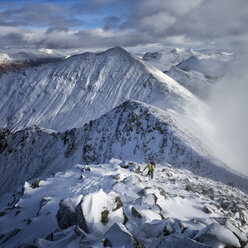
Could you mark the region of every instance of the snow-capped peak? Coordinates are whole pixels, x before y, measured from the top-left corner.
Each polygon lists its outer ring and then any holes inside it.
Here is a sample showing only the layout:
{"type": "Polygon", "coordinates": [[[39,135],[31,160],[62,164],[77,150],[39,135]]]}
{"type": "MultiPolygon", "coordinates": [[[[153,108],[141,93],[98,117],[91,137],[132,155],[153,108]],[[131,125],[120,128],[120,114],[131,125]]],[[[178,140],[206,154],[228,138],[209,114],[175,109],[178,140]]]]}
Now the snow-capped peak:
{"type": "Polygon", "coordinates": [[[0,106],[0,127],[7,127],[12,130],[18,130],[28,126],[39,125],[49,129],[53,129],[59,131],[81,126],[85,123],[96,118],[109,111],[116,106],[127,100],[139,100],[166,109],[170,108],[182,113],[188,104],[193,108],[197,108],[202,104],[191,93],[173,80],[158,70],[132,55],[120,47],[115,47],[104,52],[98,53],[86,53],[71,57],[65,60],[53,63],[27,69],[17,72],[8,72],[0,76],[1,82],[0,95],[1,99],[0,106]]]}

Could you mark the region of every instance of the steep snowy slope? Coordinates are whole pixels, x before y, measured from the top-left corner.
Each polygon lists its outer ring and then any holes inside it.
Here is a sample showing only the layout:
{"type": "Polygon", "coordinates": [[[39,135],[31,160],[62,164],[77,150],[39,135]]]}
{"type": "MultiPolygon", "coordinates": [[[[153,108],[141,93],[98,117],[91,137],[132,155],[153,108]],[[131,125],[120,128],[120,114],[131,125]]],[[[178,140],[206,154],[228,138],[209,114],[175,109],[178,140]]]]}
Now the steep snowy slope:
{"type": "Polygon", "coordinates": [[[187,168],[197,174],[208,177],[227,183],[231,183],[245,191],[248,189],[248,179],[235,174],[222,167],[218,167],[221,163],[213,160],[214,158],[209,147],[193,133],[181,122],[174,116],[174,112],[169,110],[165,111],[143,103],[134,101],[127,101],[101,117],[80,128],[67,131],[63,133],[54,133],[48,130],[43,130],[37,127],[28,128],[24,130],[12,133],[2,131],[0,138],[0,194],[14,189],[25,181],[33,178],[51,174],[69,167],[75,163],[104,163],[108,161],[112,158],[127,159],[140,162],[147,162],[151,159],[161,162],[167,162],[179,167],[187,168]]]}
{"type": "MultiPolygon", "coordinates": [[[[163,109],[170,108],[178,112],[182,112],[189,104],[191,108],[197,108],[202,104],[192,94],[175,81],[142,60],[130,54],[120,47],[116,47],[105,52],[97,53],[86,53],[71,57],[61,62],[53,63],[31,68],[16,72],[1,73],[0,78],[1,82],[0,89],[0,127],[7,127],[11,130],[18,130],[27,126],[38,125],[56,130],[61,131],[75,127],[79,127],[90,120],[95,119],[126,100],[132,99],[150,103],[163,109]]],[[[198,113],[196,109],[194,113],[198,113]]]]}
{"type": "Polygon", "coordinates": [[[25,183],[21,192],[16,192],[10,199],[0,206],[0,244],[1,248],[20,247],[59,248],[64,247],[101,248],[105,247],[120,248],[160,248],[167,247],[184,248],[247,247],[248,226],[247,222],[248,214],[248,196],[237,189],[193,174],[186,170],[175,168],[169,164],[157,165],[153,181],[147,178],[142,171],[145,165],[127,161],[123,162],[112,158],[109,164],[87,165],[76,164],[71,169],[57,173],[52,177],[25,183]]]}

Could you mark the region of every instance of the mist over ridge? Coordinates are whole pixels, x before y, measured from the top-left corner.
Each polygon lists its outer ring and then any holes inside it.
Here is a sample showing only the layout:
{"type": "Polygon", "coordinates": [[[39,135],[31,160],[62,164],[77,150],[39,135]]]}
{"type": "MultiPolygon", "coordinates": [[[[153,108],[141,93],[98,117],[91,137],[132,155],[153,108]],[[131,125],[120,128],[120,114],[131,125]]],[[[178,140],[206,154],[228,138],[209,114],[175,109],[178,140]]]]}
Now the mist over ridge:
{"type": "Polygon", "coordinates": [[[216,151],[216,155],[221,158],[225,162],[232,168],[239,171],[243,174],[248,175],[248,101],[248,77],[247,73],[248,63],[247,59],[232,64],[233,66],[226,76],[217,82],[212,89],[207,102],[209,105],[209,111],[207,115],[215,128],[214,132],[210,133],[211,138],[216,151]]]}

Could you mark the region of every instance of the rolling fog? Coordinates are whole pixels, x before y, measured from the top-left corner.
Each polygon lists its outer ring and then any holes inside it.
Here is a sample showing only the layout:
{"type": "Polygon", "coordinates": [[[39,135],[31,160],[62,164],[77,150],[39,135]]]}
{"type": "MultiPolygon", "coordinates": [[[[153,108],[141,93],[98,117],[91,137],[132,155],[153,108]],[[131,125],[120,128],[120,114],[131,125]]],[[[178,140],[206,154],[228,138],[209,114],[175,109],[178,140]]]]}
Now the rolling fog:
{"type": "Polygon", "coordinates": [[[233,169],[237,170],[243,174],[248,175],[248,76],[247,72],[248,64],[248,60],[236,63],[235,63],[224,78],[220,80],[214,85],[207,101],[210,108],[207,112],[207,118],[211,126],[206,133],[212,142],[215,155],[233,169]]]}

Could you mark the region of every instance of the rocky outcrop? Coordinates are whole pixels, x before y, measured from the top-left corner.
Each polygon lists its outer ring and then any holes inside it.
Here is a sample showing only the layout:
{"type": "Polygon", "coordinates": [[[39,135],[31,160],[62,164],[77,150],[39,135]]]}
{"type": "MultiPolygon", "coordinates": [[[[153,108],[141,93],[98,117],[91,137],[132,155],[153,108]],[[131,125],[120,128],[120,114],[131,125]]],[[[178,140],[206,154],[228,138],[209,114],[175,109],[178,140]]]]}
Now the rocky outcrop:
{"type": "Polygon", "coordinates": [[[10,131],[6,128],[4,128],[0,130],[0,155],[8,146],[8,136],[10,135],[10,131]]]}
{"type": "Polygon", "coordinates": [[[79,204],[79,203],[81,200],[82,196],[78,196],[80,197],[66,199],[61,201],[59,204],[59,209],[56,215],[57,221],[59,228],[63,230],[68,228],[69,227],[77,224],[81,227],[82,227],[81,220],[81,216],[76,209],[79,204]]]}

